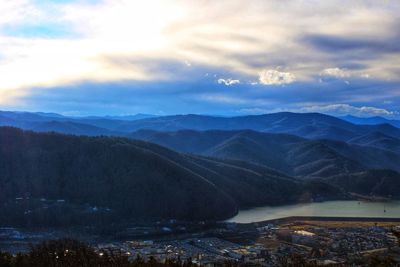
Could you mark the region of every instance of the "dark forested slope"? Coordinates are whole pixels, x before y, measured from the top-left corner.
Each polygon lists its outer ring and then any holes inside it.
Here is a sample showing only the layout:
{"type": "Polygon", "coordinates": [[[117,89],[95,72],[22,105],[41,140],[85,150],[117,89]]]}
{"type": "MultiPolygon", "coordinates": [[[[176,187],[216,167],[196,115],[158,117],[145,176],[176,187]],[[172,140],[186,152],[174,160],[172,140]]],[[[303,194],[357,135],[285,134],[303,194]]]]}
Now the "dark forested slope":
{"type": "Polygon", "coordinates": [[[363,195],[368,195],[393,198],[400,199],[400,177],[399,173],[394,171],[388,170],[371,170],[362,172],[350,174],[344,174],[335,176],[327,179],[332,183],[337,185],[351,192],[357,193],[363,195]]]}
{"type": "MultiPolygon", "coordinates": [[[[173,218],[195,220],[204,219],[223,219],[234,215],[239,208],[270,204],[279,204],[305,200],[304,196],[312,197],[333,198],[341,196],[341,192],[333,187],[323,184],[326,190],[319,191],[320,183],[299,181],[267,168],[249,163],[218,160],[180,154],[154,144],[121,138],[101,137],[80,137],[55,134],[42,134],[6,127],[0,127],[0,203],[7,205],[15,200],[26,199],[56,200],[62,203],[100,207],[114,212],[120,217],[132,219],[161,218],[173,218]]],[[[23,210],[27,217],[47,207],[40,205],[35,210],[27,209],[23,210]]]]}

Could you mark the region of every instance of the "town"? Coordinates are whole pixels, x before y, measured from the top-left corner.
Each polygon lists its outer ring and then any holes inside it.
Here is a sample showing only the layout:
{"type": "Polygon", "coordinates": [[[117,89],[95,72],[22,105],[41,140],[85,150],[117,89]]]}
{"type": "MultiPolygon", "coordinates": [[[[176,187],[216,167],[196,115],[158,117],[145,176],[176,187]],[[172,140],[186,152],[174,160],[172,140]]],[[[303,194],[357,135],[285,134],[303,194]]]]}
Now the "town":
{"type": "Polygon", "coordinates": [[[355,265],[362,266],[374,257],[388,258],[400,264],[400,250],[399,246],[400,224],[398,220],[394,222],[386,221],[353,221],[343,220],[331,221],[325,219],[321,221],[310,217],[306,219],[292,217],[284,219],[275,223],[266,222],[243,225],[232,223],[221,224],[220,227],[201,233],[196,233],[189,237],[187,235],[177,236],[173,238],[145,240],[133,240],[96,245],[99,253],[104,250],[117,250],[127,254],[132,260],[138,257],[148,260],[152,258],[162,262],[168,259],[174,259],[182,261],[189,261],[202,266],[213,265],[229,261],[262,266],[283,266],[284,262],[296,258],[317,266],[340,266],[355,265]]]}
{"type": "Polygon", "coordinates": [[[400,258],[399,238],[400,234],[400,219],[360,218],[295,217],[290,217],[275,220],[244,224],[228,222],[212,223],[201,222],[191,223],[172,220],[163,222],[159,222],[145,226],[140,225],[127,228],[108,238],[97,235],[83,235],[75,232],[65,232],[49,231],[41,233],[37,232],[33,235],[13,228],[0,228],[0,250],[17,253],[23,250],[23,246],[16,247],[25,243],[25,248],[30,244],[44,240],[61,238],[65,237],[78,238],[90,244],[100,256],[106,252],[117,252],[127,256],[132,261],[139,257],[146,261],[153,259],[159,262],[164,262],[171,259],[182,262],[189,262],[201,266],[213,266],[218,263],[233,262],[250,265],[261,266],[285,266],[292,261],[300,261],[317,266],[363,266],[375,257],[388,259],[399,264],[400,258]]]}

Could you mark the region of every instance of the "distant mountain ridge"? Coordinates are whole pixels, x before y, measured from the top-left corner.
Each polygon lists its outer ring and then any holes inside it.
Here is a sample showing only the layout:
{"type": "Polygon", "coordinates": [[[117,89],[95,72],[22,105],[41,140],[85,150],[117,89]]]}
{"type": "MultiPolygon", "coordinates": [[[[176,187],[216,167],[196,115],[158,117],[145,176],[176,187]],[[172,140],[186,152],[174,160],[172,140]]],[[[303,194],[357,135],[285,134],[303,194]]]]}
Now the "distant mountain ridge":
{"type": "Polygon", "coordinates": [[[387,119],[382,117],[377,116],[373,117],[367,117],[365,118],[352,116],[350,115],[346,115],[348,116],[343,116],[338,118],[345,120],[354,124],[370,125],[383,124],[390,124],[395,127],[400,128],[400,120],[391,119],[387,119]]]}
{"type": "Polygon", "coordinates": [[[358,125],[327,115],[316,113],[298,113],[282,112],[272,114],[232,117],[216,117],[197,115],[184,115],[168,116],[139,120],[131,122],[123,127],[118,129],[123,132],[144,129],[148,129],[160,131],[173,131],[189,129],[200,131],[213,130],[245,130],[247,129],[261,132],[278,133],[283,133],[295,135],[310,139],[331,139],[335,140],[346,141],[361,135],[378,131],[395,138],[400,138],[400,129],[388,124],[370,125],[358,125]]]}
{"type": "Polygon", "coordinates": [[[152,118],[156,115],[142,114],[122,116],[106,116],[102,117],[98,116],[80,117],[69,117],[54,113],[32,112],[22,112],[0,111],[0,126],[11,126],[39,132],[56,132],[68,134],[96,136],[101,135],[122,136],[125,134],[114,130],[130,121],[147,118],[152,118]]]}
{"type": "Polygon", "coordinates": [[[84,135],[113,135],[124,136],[132,132],[143,129],[147,129],[161,131],[173,131],[190,129],[199,131],[214,130],[245,130],[247,129],[262,132],[291,134],[310,139],[327,139],[343,141],[348,141],[365,135],[374,132],[380,132],[390,137],[400,139],[400,129],[390,124],[362,125],[355,124],[332,116],[316,113],[297,113],[283,112],[270,114],[232,117],[221,117],[191,114],[187,115],[159,116],[140,114],[134,116],[114,117],[66,117],[55,114],[47,114],[19,112],[0,112],[0,126],[12,126],[37,131],[52,131],[71,134],[84,135]]]}
{"type": "MultiPolygon", "coordinates": [[[[315,113],[293,113],[285,112],[261,115],[233,117],[221,117],[197,115],[181,115],[156,117],[152,115],[142,114],[120,117],[67,117],[52,113],[33,113],[0,111],[0,126],[12,126],[38,132],[56,132],[68,134],[94,136],[130,136],[132,131],[136,131],[146,129],[169,132],[189,129],[199,131],[217,130],[226,131],[241,131],[245,129],[267,133],[275,133],[298,136],[306,139],[317,140],[325,139],[346,142],[351,145],[367,146],[399,153],[400,149],[400,129],[388,124],[366,125],[357,125],[331,116],[315,113]]],[[[191,142],[190,146],[196,147],[198,142],[191,142]]],[[[388,164],[384,167],[393,167],[393,164],[388,164]]],[[[214,151],[221,154],[222,150],[214,151]]],[[[309,173],[309,171],[303,172],[298,173],[309,173]]]]}

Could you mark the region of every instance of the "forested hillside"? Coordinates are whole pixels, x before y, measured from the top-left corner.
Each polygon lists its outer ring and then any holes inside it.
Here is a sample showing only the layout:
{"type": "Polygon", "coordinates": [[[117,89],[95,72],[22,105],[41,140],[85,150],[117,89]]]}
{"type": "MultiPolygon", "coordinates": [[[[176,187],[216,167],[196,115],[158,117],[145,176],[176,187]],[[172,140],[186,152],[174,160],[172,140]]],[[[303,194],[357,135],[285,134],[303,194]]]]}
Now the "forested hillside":
{"type": "Polygon", "coordinates": [[[33,224],[45,224],[54,219],[51,215],[56,212],[68,217],[70,224],[89,214],[113,214],[113,217],[128,220],[170,218],[189,220],[204,220],[225,219],[235,215],[239,208],[271,204],[279,204],[302,201],[308,201],[313,198],[339,198],[344,196],[339,189],[320,182],[306,182],[295,179],[261,166],[249,163],[218,160],[181,154],[154,144],[122,138],[108,137],[78,137],[51,133],[43,134],[6,127],[0,127],[0,202],[3,206],[0,213],[0,220],[3,224],[13,219],[33,224]]]}

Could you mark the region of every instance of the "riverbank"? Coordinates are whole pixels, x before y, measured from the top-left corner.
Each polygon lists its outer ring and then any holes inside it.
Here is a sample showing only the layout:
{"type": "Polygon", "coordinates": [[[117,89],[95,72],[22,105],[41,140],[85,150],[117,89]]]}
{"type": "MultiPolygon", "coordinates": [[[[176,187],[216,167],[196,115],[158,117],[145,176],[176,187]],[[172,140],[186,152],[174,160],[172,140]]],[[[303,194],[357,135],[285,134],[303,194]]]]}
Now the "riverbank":
{"type": "Polygon", "coordinates": [[[258,227],[262,227],[270,224],[277,225],[288,224],[293,223],[297,223],[301,222],[310,224],[311,223],[325,224],[340,223],[340,227],[346,226],[349,227],[357,226],[361,227],[372,226],[376,226],[376,224],[388,226],[396,226],[400,224],[400,218],[388,218],[366,217],[343,217],[309,216],[292,216],[288,217],[249,223],[244,223],[244,225],[254,225],[258,227]]]}

